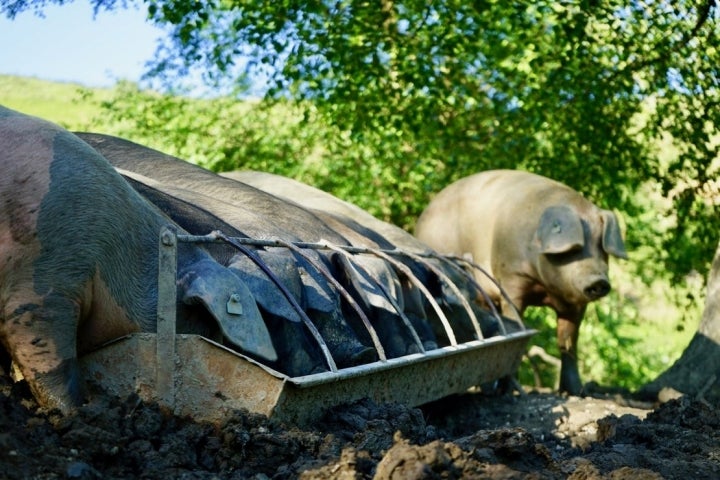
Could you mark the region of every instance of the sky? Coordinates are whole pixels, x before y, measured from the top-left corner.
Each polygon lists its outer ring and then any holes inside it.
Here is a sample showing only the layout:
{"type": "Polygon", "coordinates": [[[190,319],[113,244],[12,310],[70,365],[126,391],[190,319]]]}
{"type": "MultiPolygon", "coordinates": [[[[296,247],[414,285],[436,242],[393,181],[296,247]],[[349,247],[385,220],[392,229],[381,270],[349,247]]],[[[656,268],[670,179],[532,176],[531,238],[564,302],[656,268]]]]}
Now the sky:
{"type": "Polygon", "coordinates": [[[100,12],[94,19],[92,8],[87,0],[77,0],[63,6],[50,5],[44,9],[45,18],[40,18],[31,11],[21,13],[12,21],[0,14],[0,74],[34,77],[47,80],[78,83],[91,87],[104,87],[114,85],[118,79],[137,81],[143,73],[143,64],[153,56],[157,38],[162,35],[162,31],[146,22],[144,12],[130,8],[111,12],[100,12]]]}

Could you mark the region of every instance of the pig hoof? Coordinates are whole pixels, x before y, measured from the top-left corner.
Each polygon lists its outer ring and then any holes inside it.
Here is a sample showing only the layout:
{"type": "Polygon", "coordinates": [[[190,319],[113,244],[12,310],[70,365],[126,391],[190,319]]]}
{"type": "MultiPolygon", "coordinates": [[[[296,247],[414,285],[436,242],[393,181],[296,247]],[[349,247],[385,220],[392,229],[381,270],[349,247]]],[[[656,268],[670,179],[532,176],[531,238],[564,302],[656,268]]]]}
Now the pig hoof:
{"type": "Polygon", "coordinates": [[[566,393],[572,396],[584,396],[584,389],[582,384],[579,379],[573,379],[573,381],[567,381],[561,382],[559,389],[560,393],[566,393]]]}
{"type": "Polygon", "coordinates": [[[49,372],[38,374],[35,379],[36,384],[46,386],[38,392],[41,398],[45,398],[45,404],[51,408],[56,408],[64,414],[68,414],[84,403],[84,391],[76,358],[63,361],[57,368],[49,372]]]}

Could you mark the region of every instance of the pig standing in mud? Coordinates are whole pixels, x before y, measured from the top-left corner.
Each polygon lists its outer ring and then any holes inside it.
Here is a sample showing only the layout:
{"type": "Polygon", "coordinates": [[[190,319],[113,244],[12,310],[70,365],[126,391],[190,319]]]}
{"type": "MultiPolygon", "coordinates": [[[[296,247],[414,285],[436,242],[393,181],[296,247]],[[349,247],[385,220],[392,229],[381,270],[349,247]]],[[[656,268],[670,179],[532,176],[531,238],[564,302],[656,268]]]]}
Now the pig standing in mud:
{"type": "MultiPolygon", "coordinates": [[[[104,158],[75,136],[53,124],[0,107],[0,277],[0,340],[28,383],[39,404],[49,408],[57,407],[67,414],[82,402],[82,388],[77,359],[78,354],[131,332],[155,330],[157,301],[158,238],[162,227],[173,223],[135,192],[113,169],[104,158]]],[[[218,329],[242,350],[269,359],[277,358],[269,334],[250,292],[235,274],[212,259],[206,251],[189,244],[181,244],[179,248],[178,277],[178,331],[188,333],[218,329]],[[226,312],[226,302],[234,293],[242,303],[242,316],[226,312]]]]}
{"type": "Polygon", "coordinates": [[[582,388],[577,362],[577,344],[579,327],[588,303],[604,296],[611,290],[608,275],[608,254],[621,258],[627,258],[617,219],[611,211],[600,209],[567,186],[544,177],[520,171],[496,170],[481,173],[462,179],[447,187],[436,196],[418,220],[415,233],[418,238],[440,252],[461,255],[471,254],[473,261],[485,269],[507,293],[508,299],[503,297],[495,284],[479,271],[475,277],[500,307],[505,316],[519,319],[528,305],[549,306],[557,312],[557,339],[561,354],[560,390],[573,394],[581,394],[582,388]]]}

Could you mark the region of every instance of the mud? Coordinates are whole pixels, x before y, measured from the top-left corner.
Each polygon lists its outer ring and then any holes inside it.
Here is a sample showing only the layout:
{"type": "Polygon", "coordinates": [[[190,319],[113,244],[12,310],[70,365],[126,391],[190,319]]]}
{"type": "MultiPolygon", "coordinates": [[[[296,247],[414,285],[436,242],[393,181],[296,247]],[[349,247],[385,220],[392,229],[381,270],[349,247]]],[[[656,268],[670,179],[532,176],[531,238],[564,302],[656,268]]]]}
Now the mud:
{"type": "Polygon", "coordinates": [[[720,412],[705,403],[683,397],[658,406],[632,402],[622,397],[583,398],[558,396],[549,392],[531,392],[526,395],[487,396],[477,392],[453,397],[416,409],[397,404],[375,405],[367,400],[335,408],[312,428],[299,428],[240,411],[218,426],[168,414],[156,405],[144,403],[133,397],[119,399],[96,393],[75,415],[65,417],[39,408],[23,383],[13,384],[8,377],[0,375],[0,477],[11,479],[221,479],[421,479],[487,478],[498,479],[593,479],[720,478],[720,412]]]}

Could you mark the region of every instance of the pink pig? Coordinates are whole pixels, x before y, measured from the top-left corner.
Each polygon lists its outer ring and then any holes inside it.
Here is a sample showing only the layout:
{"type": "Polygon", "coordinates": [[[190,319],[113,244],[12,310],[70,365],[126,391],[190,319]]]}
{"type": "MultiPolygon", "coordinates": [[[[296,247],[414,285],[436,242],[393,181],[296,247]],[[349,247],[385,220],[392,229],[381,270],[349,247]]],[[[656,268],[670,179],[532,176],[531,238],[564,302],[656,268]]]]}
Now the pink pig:
{"type": "Polygon", "coordinates": [[[583,388],[577,366],[577,343],[579,329],[587,304],[608,294],[611,288],[608,278],[608,255],[627,258],[617,219],[613,212],[599,208],[568,186],[538,175],[515,170],[492,170],[466,177],[448,186],[437,195],[418,219],[415,236],[441,253],[471,255],[473,260],[495,278],[508,295],[511,304],[501,294],[495,284],[479,271],[474,275],[506,317],[520,319],[527,306],[548,306],[557,312],[557,337],[561,355],[560,390],[573,394],[580,394],[583,388]]]}

